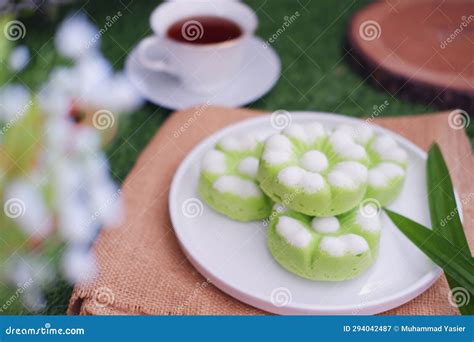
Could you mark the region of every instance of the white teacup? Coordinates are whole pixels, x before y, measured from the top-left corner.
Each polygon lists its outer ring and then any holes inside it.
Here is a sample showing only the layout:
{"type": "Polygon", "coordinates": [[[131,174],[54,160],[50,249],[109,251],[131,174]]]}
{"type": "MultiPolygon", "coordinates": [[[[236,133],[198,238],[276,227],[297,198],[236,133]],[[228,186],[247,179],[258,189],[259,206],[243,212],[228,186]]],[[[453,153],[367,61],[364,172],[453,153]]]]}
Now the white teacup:
{"type": "MultiPolygon", "coordinates": [[[[248,40],[253,35],[257,25],[257,18],[254,12],[246,5],[237,1],[213,0],[215,1],[181,1],[167,2],[157,7],[151,15],[150,22],[155,35],[146,38],[140,43],[138,54],[140,63],[149,70],[169,73],[179,78],[185,87],[195,91],[207,93],[217,90],[235,77],[238,73],[243,64],[243,59],[248,40]],[[241,35],[234,39],[216,43],[206,44],[196,44],[174,40],[168,36],[168,30],[174,23],[185,18],[195,16],[216,16],[228,19],[236,23],[241,28],[241,35]]],[[[190,40],[197,35],[203,35],[202,27],[190,21],[187,30],[190,40]]]]}

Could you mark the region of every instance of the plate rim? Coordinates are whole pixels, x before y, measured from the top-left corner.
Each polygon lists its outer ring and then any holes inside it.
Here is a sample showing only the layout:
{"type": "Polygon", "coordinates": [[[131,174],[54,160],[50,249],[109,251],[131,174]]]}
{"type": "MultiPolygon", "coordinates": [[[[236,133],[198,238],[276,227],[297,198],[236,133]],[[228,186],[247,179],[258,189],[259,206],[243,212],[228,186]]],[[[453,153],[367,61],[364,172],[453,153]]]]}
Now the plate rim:
{"type": "MultiPolygon", "coordinates": [[[[193,266],[213,284],[222,291],[242,302],[267,312],[286,315],[300,315],[305,314],[316,315],[327,314],[332,315],[353,314],[356,309],[358,314],[375,314],[387,311],[400,306],[417,297],[431,287],[443,273],[441,268],[431,261],[434,268],[407,288],[378,300],[371,300],[356,306],[352,305],[316,305],[300,303],[296,306],[290,304],[280,307],[273,305],[270,301],[245,292],[213,275],[186,247],[183,242],[182,235],[175,225],[178,220],[176,216],[179,208],[173,205],[173,200],[177,197],[178,187],[178,182],[186,171],[189,163],[209,141],[215,140],[237,129],[243,129],[247,126],[257,124],[271,118],[270,111],[259,116],[242,120],[223,127],[202,140],[186,155],[177,168],[172,180],[168,197],[168,209],[172,226],[182,250],[193,266]]],[[[367,121],[366,120],[335,113],[312,111],[289,111],[291,116],[310,116],[316,121],[323,118],[327,121],[346,123],[360,124],[367,121]]],[[[409,146],[411,150],[425,161],[427,160],[427,153],[408,139],[397,133],[372,122],[370,124],[375,130],[392,136],[404,145],[409,146]]],[[[456,193],[456,201],[459,207],[459,199],[456,193]]],[[[462,209],[459,209],[460,214],[462,218],[462,209]]]]}

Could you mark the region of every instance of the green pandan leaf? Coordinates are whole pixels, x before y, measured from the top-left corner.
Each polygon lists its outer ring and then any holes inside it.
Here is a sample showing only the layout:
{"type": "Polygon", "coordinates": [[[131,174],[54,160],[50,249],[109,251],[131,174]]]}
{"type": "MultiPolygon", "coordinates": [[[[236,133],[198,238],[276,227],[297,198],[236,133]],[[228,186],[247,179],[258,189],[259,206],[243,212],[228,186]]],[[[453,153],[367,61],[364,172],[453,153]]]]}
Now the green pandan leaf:
{"type": "Polygon", "coordinates": [[[467,241],[459,215],[454,193],[453,186],[449,172],[438,145],[434,143],[431,147],[428,154],[427,169],[427,177],[428,195],[432,227],[447,239],[460,248],[462,253],[470,257],[471,255],[467,241]]]}
{"type": "Polygon", "coordinates": [[[389,217],[398,228],[422,251],[434,262],[443,269],[445,273],[457,281],[459,285],[463,287],[471,293],[474,293],[474,264],[473,259],[468,257],[461,253],[461,249],[451,243],[438,232],[427,228],[410,219],[387,209],[385,210],[389,217]]]}
{"type": "MultiPolygon", "coordinates": [[[[438,232],[450,242],[460,248],[461,252],[471,258],[471,254],[459,215],[456,203],[450,174],[442,154],[438,145],[433,143],[428,153],[427,170],[427,184],[431,221],[433,230],[438,232]]],[[[468,304],[458,307],[461,313],[467,315],[474,315],[474,294],[468,300],[468,304]]],[[[448,283],[451,289],[460,287],[460,284],[453,278],[446,274],[448,283]]]]}

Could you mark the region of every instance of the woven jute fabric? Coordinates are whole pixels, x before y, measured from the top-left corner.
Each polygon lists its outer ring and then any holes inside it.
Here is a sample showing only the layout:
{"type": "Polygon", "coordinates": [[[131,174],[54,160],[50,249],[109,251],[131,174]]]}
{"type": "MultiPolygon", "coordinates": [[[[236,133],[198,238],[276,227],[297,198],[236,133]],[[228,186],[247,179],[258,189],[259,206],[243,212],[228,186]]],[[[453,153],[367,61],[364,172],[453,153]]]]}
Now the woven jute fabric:
{"type": "MultiPolygon", "coordinates": [[[[212,133],[230,124],[263,114],[256,111],[244,109],[233,109],[203,106],[174,113],[165,122],[143,152],[122,186],[122,193],[126,211],[124,220],[119,228],[102,231],[93,248],[98,260],[100,273],[93,283],[75,285],[67,313],[93,315],[117,314],[192,315],[258,315],[266,313],[241,302],[222,292],[200,275],[188,261],[182,251],[174,233],[168,212],[168,194],[171,181],[178,166],[185,156],[201,141],[212,133]]],[[[468,198],[474,191],[474,161],[469,141],[463,129],[457,129],[449,120],[448,112],[425,115],[375,119],[374,122],[401,134],[426,151],[434,140],[439,143],[446,158],[457,190],[461,198],[468,198]]],[[[458,314],[457,309],[450,305],[448,299],[449,289],[443,275],[431,288],[413,300],[385,313],[400,315],[447,315],[458,314]]],[[[474,205],[464,205],[464,224],[469,241],[472,247],[473,233],[474,205]]]]}

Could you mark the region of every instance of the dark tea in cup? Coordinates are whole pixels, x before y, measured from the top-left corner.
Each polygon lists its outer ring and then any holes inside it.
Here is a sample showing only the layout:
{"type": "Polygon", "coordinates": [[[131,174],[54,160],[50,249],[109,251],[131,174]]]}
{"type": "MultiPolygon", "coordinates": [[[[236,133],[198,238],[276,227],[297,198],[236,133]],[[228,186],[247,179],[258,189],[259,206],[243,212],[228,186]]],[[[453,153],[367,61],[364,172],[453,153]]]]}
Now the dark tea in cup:
{"type": "Polygon", "coordinates": [[[236,39],[242,35],[242,30],[238,24],[231,20],[223,17],[215,16],[193,16],[181,19],[173,23],[167,30],[167,36],[171,39],[179,42],[195,44],[199,45],[214,44],[220,43],[236,39]]]}

